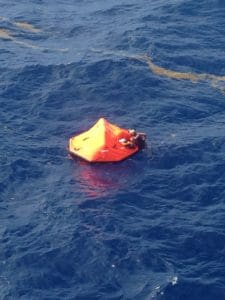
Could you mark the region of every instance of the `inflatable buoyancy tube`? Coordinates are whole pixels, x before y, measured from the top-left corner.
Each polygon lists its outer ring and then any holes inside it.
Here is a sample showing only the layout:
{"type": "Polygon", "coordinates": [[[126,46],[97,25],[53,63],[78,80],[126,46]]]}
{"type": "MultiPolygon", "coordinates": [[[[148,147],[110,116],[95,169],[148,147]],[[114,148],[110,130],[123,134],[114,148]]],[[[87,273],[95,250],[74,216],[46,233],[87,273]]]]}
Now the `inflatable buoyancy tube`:
{"type": "Polygon", "coordinates": [[[132,147],[127,147],[120,142],[121,139],[129,140],[131,136],[129,130],[121,128],[114,124],[109,123],[106,119],[100,118],[90,129],[84,132],[69,139],[69,146],[68,146],[70,154],[80,157],[87,161],[92,162],[114,162],[123,160],[140,150],[137,144],[132,147]]]}

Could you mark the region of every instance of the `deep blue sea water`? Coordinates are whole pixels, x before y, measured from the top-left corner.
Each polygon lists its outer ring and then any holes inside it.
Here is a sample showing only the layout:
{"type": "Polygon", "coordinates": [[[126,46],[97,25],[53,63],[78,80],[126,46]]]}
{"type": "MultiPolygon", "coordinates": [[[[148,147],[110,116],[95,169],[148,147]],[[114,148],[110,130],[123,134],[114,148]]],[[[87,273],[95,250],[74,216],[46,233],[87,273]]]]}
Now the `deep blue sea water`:
{"type": "Polygon", "coordinates": [[[12,299],[33,300],[88,299],[221,300],[225,299],[225,114],[224,76],[225,72],[225,7],[223,1],[145,0],[133,1],[51,0],[47,1],[37,0],[6,1],[0,0],[0,169],[0,300],[12,299]],[[67,144],[69,137],[92,126],[99,117],[104,117],[122,127],[131,128],[146,132],[148,136],[148,147],[131,158],[116,164],[89,164],[80,160],[70,160],[67,153],[67,144]],[[155,65],[151,69],[145,61],[134,58],[147,54],[155,65]],[[188,74],[188,79],[179,79],[180,74],[188,74]]]}

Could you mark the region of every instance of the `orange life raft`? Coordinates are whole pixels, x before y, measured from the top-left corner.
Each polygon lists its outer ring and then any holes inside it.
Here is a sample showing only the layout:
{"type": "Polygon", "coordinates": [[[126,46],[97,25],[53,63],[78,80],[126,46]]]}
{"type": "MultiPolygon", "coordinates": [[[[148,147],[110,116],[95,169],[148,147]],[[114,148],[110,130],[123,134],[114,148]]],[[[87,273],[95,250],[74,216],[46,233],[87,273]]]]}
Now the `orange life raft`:
{"type": "Polygon", "coordinates": [[[92,162],[114,162],[123,160],[128,157],[139,151],[138,144],[131,148],[125,146],[121,144],[120,139],[125,139],[130,140],[130,134],[128,129],[123,129],[114,124],[109,123],[106,119],[100,118],[89,130],[76,136],[70,138],[69,143],[69,152],[73,155],[80,157],[87,161],[92,162]]]}

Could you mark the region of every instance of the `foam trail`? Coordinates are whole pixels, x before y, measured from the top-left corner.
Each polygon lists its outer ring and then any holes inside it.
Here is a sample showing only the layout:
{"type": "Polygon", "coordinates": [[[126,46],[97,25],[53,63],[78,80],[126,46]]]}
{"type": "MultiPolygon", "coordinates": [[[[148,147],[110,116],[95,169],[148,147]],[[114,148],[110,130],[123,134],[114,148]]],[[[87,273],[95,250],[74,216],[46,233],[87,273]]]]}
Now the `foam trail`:
{"type": "Polygon", "coordinates": [[[9,34],[11,34],[8,30],[2,29],[0,27],[0,38],[3,39],[12,39],[12,36],[9,34]]]}
{"type": "MultiPolygon", "coordinates": [[[[67,48],[59,48],[53,49],[45,47],[34,45],[30,43],[22,41],[19,40],[14,37],[12,32],[3,28],[0,28],[0,39],[10,40],[15,43],[28,48],[37,49],[43,51],[49,51],[66,52],[70,49],[67,48]]],[[[9,22],[17,27],[21,29],[26,30],[33,33],[37,33],[41,32],[41,30],[26,22],[13,22],[8,18],[0,16],[0,21],[5,21],[9,22]]]]}
{"type": "Polygon", "coordinates": [[[204,81],[209,82],[211,86],[215,88],[221,90],[219,91],[223,93],[225,92],[225,88],[220,86],[220,82],[225,82],[225,76],[220,76],[212,74],[204,73],[200,73],[202,74],[195,73],[179,72],[164,68],[157,65],[153,63],[151,57],[147,56],[148,55],[145,55],[137,57],[138,60],[142,60],[146,62],[150,70],[154,73],[161,76],[167,77],[173,79],[183,80],[187,80],[191,81],[195,83],[200,81],[204,81]]]}
{"type": "Polygon", "coordinates": [[[43,50],[45,48],[37,46],[26,42],[20,41],[14,38],[12,33],[8,30],[2,29],[0,27],[0,38],[4,40],[4,39],[9,40],[11,40],[13,42],[24,46],[27,47],[35,49],[39,49],[43,50]]]}
{"type": "Polygon", "coordinates": [[[41,30],[33,26],[33,25],[26,22],[13,22],[13,24],[22,29],[29,31],[33,33],[37,33],[41,32],[41,30]]]}
{"type": "Polygon", "coordinates": [[[153,62],[151,57],[146,55],[131,55],[122,51],[103,51],[96,49],[92,49],[90,50],[97,53],[101,53],[105,55],[114,55],[124,57],[141,61],[145,62],[150,70],[155,74],[165,77],[173,79],[182,80],[187,80],[196,83],[200,81],[205,81],[210,82],[211,86],[215,88],[221,90],[219,91],[223,93],[225,92],[225,88],[220,86],[220,82],[225,82],[225,76],[220,76],[212,74],[205,73],[197,74],[199,73],[180,72],[164,68],[159,66],[154,63],[153,62]]]}
{"type": "Polygon", "coordinates": [[[6,17],[0,16],[0,21],[6,21],[19,28],[29,31],[33,33],[37,33],[41,32],[41,29],[39,29],[35,27],[31,24],[27,22],[23,21],[19,21],[15,22],[11,21],[10,19],[6,17]]]}
{"type": "Polygon", "coordinates": [[[9,40],[15,43],[23,46],[29,48],[36,49],[44,51],[52,51],[67,52],[68,50],[67,48],[63,49],[64,48],[59,49],[61,48],[53,49],[49,48],[35,45],[22,41],[19,40],[13,37],[13,34],[8,30],[7,30],[0,28],[0,39],[7,40],[9,40]]]}
{"type": "Polygon", "coordinates": [[[225,81],[225,76],[220,76],[212,74],[204,73],[200,74],[196,73],[193,73],[179,72],[167,69],[159,66],[153,63],[151,57],[150,57],[146,55],[142,55],[144,56],[139,56],[136,58],[142,60],[146,61],[147,64],[149,68],[153,73],[167,77],[175,79],[189,80],[195,82],[204,80],[219,81],[225,81]]]}

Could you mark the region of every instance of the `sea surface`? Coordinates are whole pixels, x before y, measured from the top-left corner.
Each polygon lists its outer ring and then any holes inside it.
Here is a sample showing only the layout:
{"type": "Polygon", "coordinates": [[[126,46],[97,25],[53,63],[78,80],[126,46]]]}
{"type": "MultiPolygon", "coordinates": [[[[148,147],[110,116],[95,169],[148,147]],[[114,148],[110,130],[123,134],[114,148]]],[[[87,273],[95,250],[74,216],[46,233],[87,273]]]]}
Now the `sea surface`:
{"type": "Polygon", "coordinates": [[[0,0],[0,228],[0,300],[7,300],[115,300],[119,299],[156,300],[225,300],[225,25],[225,1],[193,0],[113,0],[109,1],[77,0],[28,0],[0,0]],[[89,128],[101,117],[124,128],[134,128],[147,134],[148,146],[137,154],[120,163],[90,164],[79,159],[71,160],[67,152],[68,138],[89,128]]]}

